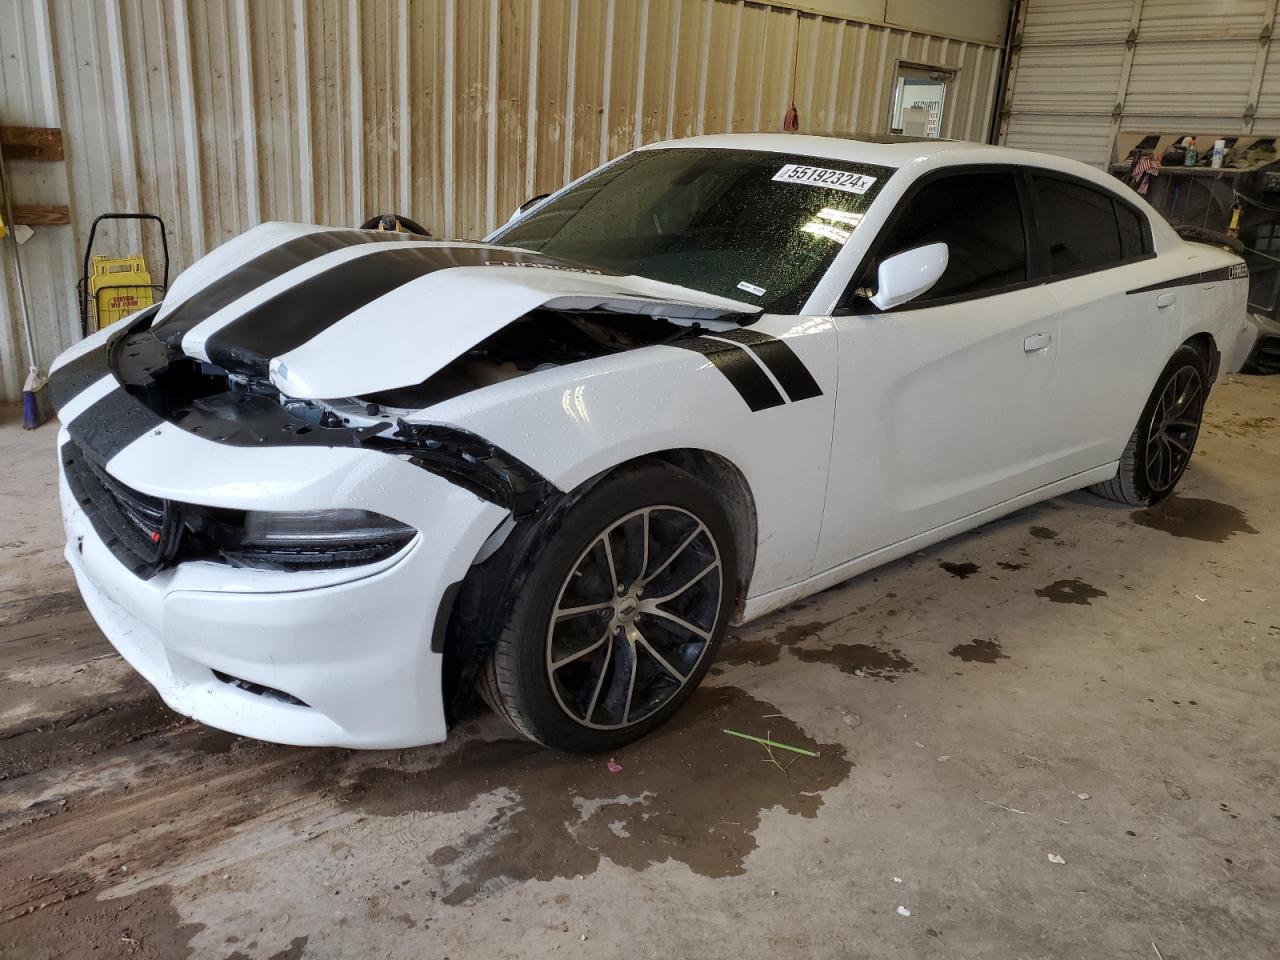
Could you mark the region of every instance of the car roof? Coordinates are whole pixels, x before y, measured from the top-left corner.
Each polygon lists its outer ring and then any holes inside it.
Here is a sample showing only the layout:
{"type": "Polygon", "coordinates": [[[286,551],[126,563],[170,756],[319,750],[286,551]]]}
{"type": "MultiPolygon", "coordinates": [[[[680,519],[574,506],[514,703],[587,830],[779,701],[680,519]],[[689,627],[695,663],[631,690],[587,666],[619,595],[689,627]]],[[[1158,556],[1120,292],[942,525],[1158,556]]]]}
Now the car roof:
{"type": "MultiPolygon", "coordinates": [[[[653,143],[641,148],[645,150],[672,148],[719,148],[784,153],[898,167],[928,159],[944,163],[1020,163],[1057,168],[1064,160],[1049,155],[965,141],[864,133],[832,134],[770,133],[763,132],[702,135],[653,143]]],[[[1088,167],[1075,161],[1064,161],[1074,167],[1088,167]]]]}

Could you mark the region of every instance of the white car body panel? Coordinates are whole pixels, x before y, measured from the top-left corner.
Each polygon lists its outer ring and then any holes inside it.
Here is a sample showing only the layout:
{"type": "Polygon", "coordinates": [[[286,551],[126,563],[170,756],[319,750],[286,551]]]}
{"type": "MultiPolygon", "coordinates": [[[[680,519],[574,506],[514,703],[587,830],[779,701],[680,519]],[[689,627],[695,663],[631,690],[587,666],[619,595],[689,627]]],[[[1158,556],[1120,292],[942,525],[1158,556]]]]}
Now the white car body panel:
{"type": "Polygon", "coordinates": [[[671,347],[660,347],[540,372],[448,401],[417,415],[467,427],[520,457],[565,489],[573,489],[610,466],[664,450],[694,449],[719,454],[741,470],[753,494],[759,534],[750,593],[765,592],[810,576],[825,494],[836,376],[835,334],[830,319],[765,317],[752,327],[788,341],[825,392],[822,396],[753,413],[741,403],[724,404],[724,379],[705,358],[671,347]],[[717,430],[707,431],[697,411],[717,409],[717,430]],[[637,396],[679,397],[679,403],[637,403],[637,396]],[[786,536],[765,533],[786,530],[786,536]]]}
{"type": "Polygon", "coordinates": [[[491,243],[444,242],[293,224],[265,224],[222,246],[181,275],[152,319],[172,363],[257,386],[238,395],[246,403],[323,412],[321,438],[295,425],[240,433],[234,413],[195,417],[149,407],[166,366],[126,374],[116,344],[133,344],[131,327],[108,328],[67,351],[52,368],[64,463],[61,490],[68,558],[90,610],[112,642],[176,710],[234,732],[286,743],[388,748],[438,741],[447,734],[441,639],[456,589],[530,515],[462,475],[491,467],[508,480],[526,470],[561,498],[626,462],[694,450],[734,467],[749,490],[754,552],[738,618],[748,620],[873,567],[1040,500],[1109,479],[1160,371],[1179,344],[1204,334],[1227,356],[1245,329],[1246,278],[1239,257],[1182,240],[1148,206],[1104,174],[1060,158],[963,143],[883,143],[763,134],[702,137],[642,149],[723,148],[880,165],[893,171],[795,315],[764,313],[748,303],[642,277],[613,275],[491,243]],[[1149,216],[1153,254],[1145,260],[962,301],[851,314],[838,308],[884,223],[920,176],[949,167],[986,164],[1056,170],[1120,197],[1149,216]],[[238,566],[201,554],[140,574],[121,559],[118,536],[104,531],[101,505],[75,494],[68,472],[81,454],[135,494],[201,511],[372,511],[418,531],[398,553],[360,566],[287,571],[238,566]],[[574,362],[546,364],[419,407],[385,409],[358,398],[420,383],[533,311],[664,318],[673,336],[574,362]],[[495,456],[459,455],[453,474],[416,456],[415,429],[492,444],[495,456]],[[296,299],[313,287],[343,296],[345,276],[375,291],[307,327],[327,302],[296,299]],[[409,279],[378,291],[376,263],[422,260],[409,279]]]}
{"type": "Polygon", "coordinates": [[[1051,354],[1024,354],[1023,339],[1044,331],[1056,333],[1058,308],[1044,287],[1032,287],[989,298],[886,315],[838,317],[841,395],[833,439],[826,516],[818,553],[820,571],[1031,490],[1025,469],[1052,371],[1051,354]],[[972,443],[972,424],[983,422],[985,443],[972,443]]]}

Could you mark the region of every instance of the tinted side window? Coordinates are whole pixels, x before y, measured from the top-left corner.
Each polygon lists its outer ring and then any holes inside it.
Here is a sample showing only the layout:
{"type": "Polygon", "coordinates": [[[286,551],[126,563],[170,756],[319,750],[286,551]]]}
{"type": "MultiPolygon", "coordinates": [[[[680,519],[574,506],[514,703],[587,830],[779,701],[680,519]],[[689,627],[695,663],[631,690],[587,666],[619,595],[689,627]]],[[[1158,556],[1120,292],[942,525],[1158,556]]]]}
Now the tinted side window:
{"type": "Polygon", "coordinates": [[[1026,241],[1019,199],[1013,175],[1007,172],[957,174],[930,181],[909,200],[888,231],[863,286],[874,286],[876,265],[891,255],[931,243],[946,242],[949,248],[949,265],[941,279],[927,294],[912,303],[918,305],[948,297],[993,292],[1028,279],[1026,241]]]}
{"type": "Polygon", "coordinates": [[[1121,202],[1115,202],[1119,225],[1122,254],[1125,259],[1136,258],[1148,252],[1144,219],[1136,210],[1121,202]]]}
{"type": "Polygon", "coordinates": [[[1050,177],[1033,176],[1039,200],[1041,236],[1048,247],[1052,271],[1057,275],[1103,268],[1123,259],[1119,227],[1116,214],[1116,205],[1108,194],[1075,183],[1050,177]]]}

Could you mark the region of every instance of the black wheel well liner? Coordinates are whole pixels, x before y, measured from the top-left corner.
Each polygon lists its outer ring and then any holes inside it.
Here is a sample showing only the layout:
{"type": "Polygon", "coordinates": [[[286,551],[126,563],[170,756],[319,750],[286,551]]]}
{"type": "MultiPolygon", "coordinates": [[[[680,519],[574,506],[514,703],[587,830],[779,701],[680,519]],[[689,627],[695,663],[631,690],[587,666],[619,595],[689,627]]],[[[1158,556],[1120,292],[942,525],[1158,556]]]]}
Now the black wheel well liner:
{"type": "Polygon", "coordinates": [[[443,654],[442,691],[447,722],[451,725],[466,715],[473,701],[475,682],[492,651],[506,618],[528,575],[527,558],[555,533],[565,514],[587,490],[618,471],[653,460],[670,463],[702,481],[721,497],[733,530],[738,561],[738,579],[734,618],[741,616],[756,557],[757,522],[754,498],[742,470],[726,458],[702,449],[685,448],[656,451],[620,463],[590,478],[573,490],[551,497],[535,515],[513,523],[498,548],[471,567],[464,579],[446,589],[437,614],[433,649],[443,654]]]}
{"type": "Polygon", "coordinates": [[[1204,355],[1209,366],[1209,383],[1212,384],[1216,379],[1221,362],[1221,354],[1212,335],[1207,332],[1200,332],[1188,338],[1182,344],[1201,351],[1204,355]]]}
{"type": "Polygon", "coordinates": [[[707,484],[721,499],[727,510],[729,521],[734,533],[738,570],[737,595],[735,599],[734,620],[739,618],[746,602],[746,594],[754,568],[758,539],[758,528],[755,501],[745,476],[733,462],[722,456],[703,449],[683,448],[657,452],[641,459],[658,459],[676,466],[707,484]]]}

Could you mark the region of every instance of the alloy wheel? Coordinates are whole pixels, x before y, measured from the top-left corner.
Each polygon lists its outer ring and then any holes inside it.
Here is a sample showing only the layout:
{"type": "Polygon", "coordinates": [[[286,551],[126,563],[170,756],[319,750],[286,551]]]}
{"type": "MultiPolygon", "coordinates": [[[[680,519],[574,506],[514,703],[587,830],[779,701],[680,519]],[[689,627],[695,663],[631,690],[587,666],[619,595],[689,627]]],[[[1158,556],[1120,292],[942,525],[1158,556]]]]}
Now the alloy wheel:
{"type": "Polygon", "coordinates": [[[613,522],[580,554],[560,588],[547,632],[546,667],[551,688],[562,710],[575,721],[593,729],[620,729],[640,722],[665,705],[689,683],[705,655],[718,625],[724,587],[720,549],[706,525],[689,511],[667,504],[634,511],[613,522]]]}
{"type": "Polygon", "coordinates": [[[1160,395],[1151,417],[1146,446],[1146,477],[1151,490],[1156,493],[1162,493],[1173,487],[1188,463],[1197,438],[1204,404],[1204,392],[1202,374],[1194,366],[1188,365],[1179,369],[1170,377],[1160,395]]]}

